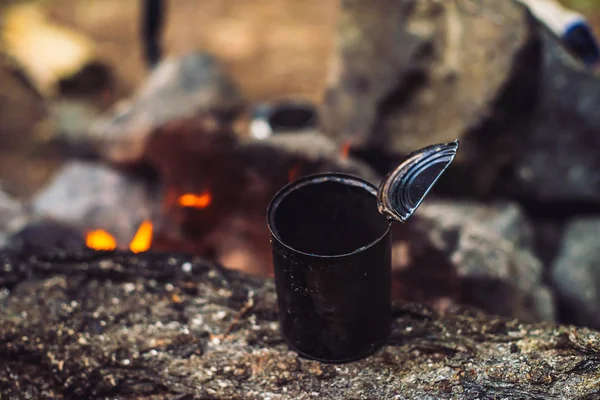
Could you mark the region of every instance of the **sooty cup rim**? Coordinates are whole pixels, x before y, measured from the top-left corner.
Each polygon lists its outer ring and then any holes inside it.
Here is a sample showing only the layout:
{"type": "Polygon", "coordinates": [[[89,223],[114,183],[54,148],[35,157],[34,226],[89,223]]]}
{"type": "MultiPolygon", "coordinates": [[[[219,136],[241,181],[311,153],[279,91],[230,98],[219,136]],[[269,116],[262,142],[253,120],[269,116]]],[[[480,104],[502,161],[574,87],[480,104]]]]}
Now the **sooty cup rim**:
{"type": "Polygon", "coordinates": [[[279,190],[272,199],[267,210],[267,224],[272,238],[284,247],[296,253],[317,258],[328,259],[347,257],[363,251],[373,246],[378,243],[388,235],[392,226],[391,220],[382,215],[387,221],[388,225],[383,234],[363,246],[358,248],[351,252],[332,255],[325,255],[305,252],[297,249],[289,245],[283,241],[275,227],[274,215],[277,208],[284,198],[291,192],[308,185],[321,183],[330,181],[349,184],[363,189],[377,200],[377,187],[366,180],[355,175],[337,172],[327,172],[308,175],[295,181],[289,183],[279,190]]]}

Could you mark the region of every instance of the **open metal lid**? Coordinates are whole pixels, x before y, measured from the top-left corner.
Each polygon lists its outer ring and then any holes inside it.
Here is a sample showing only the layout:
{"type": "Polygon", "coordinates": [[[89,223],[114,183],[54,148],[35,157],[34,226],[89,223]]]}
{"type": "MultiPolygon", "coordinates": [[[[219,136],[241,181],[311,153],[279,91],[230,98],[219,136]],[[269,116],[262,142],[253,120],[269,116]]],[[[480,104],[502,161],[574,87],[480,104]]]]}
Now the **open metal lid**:
{"type": "Polygon", "coordinates": [[[377,196],[378,210],[389,219],[404,222],[414,213],[428,193],[454,159],[460,143],[456,141],[426,147],[410,154],[386,177],[379,187],[377,196]]]}

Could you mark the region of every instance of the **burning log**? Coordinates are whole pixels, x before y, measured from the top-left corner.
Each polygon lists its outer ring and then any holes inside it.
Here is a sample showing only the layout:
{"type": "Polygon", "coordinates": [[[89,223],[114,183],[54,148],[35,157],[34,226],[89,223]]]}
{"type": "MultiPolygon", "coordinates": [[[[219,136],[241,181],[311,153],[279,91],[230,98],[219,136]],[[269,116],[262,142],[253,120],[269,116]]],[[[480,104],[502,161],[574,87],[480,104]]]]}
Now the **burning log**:
{"type": "Polygon", "coordinates": [[[393,334],[384,349],[363,360],[342,366],[326,365],[300,358],[285,345],[278,331],[274,285],[270,280],[263,280],[224,270],[206,261],[167,254],[80,251],[76,252],[56,252],[30,261],[27,254],[0,252],[0,321],[0,379],[3,394],[10,397],[81,398],[120,397],[135,398],[256,398],[267,393],[273,398],[342,398],[390,397],[415,398],[592,398],[597,396],[599,331],[544,324],[525,324],[518,321],[486,316],[468,309],[453,309],[444,314],[413,303],[399,303],[394,306],[393,334]]]}

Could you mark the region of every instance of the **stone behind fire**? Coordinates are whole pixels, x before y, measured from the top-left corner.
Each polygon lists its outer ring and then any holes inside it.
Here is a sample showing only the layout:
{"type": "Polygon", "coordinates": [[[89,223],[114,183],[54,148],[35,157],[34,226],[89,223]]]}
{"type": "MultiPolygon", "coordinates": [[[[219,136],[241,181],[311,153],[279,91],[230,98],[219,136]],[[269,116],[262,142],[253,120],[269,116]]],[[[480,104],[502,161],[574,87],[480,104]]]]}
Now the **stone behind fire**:
{"type": "Polygon", "coordinates": [[[475,179],[457,179],[456,183],[483,192],[489,190],[498,171],[510,162],[514,144],[527,127],[522,120],[532,109],[537,90],[540,61],[538,36],[526,10],[512,1],[482,0],[437,1],[433,0],[372,2],[368,0],[343,1],[337,36],[339,44],[334,55],[334,65],[325,99],[323,118],[327,133],[342,140],[352,139],[358,146],[372,146],[401,156],[428,145],[461,139],[461,147],[453,167],[477,164],[477,169],[465,167],[465,174],[476,172],[475,179]]]}
{"type": "Polygon", "coordinates": [[[600,202],[600,115],[597,111],[600,100],[600,75],[587,70],[564,50],[558,42],[530,17],[525,9],[513,1],[463,0],[443,2],[428,0],[419,1],[411,8],[407,1],[381,2],[374,6],[367,0],[343,1],[341,22],[337,33],[339,44],[335,54],[330,83],[325,99],[323,120],[328,134],[343,139],[353,138],[359,146],[369,144],[401,156],[429,144],[461,139],[461,149],[447,175],[452,183],[446,190],[463,195],[471,193],[490,193],[496,189],[542,201],[571,200],[600,202]]]}
{"type": "Polygon", "coordinates": [[[132,99],[124,103],[117,103],[112,111],[92,126],[90,139],[97,142],[98,152],[105,158],[116,163],[132,163],[140,161],[149,137],[157,129],[170,122],[191,118],[202,115],[211,115],[217,123],[229,123],[241,108],[243,104],[240,91],[228,75],[219,61],[211,53],[195,52],[178,57],[168,58],[160,62],[149,78],[132,99]]]}
{"type": "Polygon", "coordinates": [[[559,253],[552,267],[552,280],[560,300],[564,306],[565,318],[569,322],[592,327],[600,330],[600,217],[585,219],[575,219],[567,225],[562,245],[559,249],[559,253]]]}
{"type": "Polygon", "coordinates": [[[580,200],[600,202],[600,116],[598,109],[600,102],[600,76],[587,70],[577,63],[555,42],[548,35],[544,35],[544,66],[541,77],[542,86],[539,107],[534,116],[533,127],[528,135],[522,140],[520,158],[516,164],[516,175],[521,192],[541,200],[580,200]]]}
{"type": "Polygon", "coordinates": [[[86,246],[86,242],[81,230],[75,225],[51,219],[36,218],[32,220],[20,230],[9,236],[6,242],[6,248],[15,251],[31,256],[50,253],[58,250],[69,251],[78,251],[86,246]]]}
{"type": "MultiPolygon", "coordinates": [[[[543,266],[532,250],[532,228],[518,205],[511,203],[488,205],[473,203],[428,200],[422,204],[406,227],[408,234],[401,231],[399,237],[408,241],[409,266],[403,271],[398,271],[401,278],[405,277],[409,283],[414,279],[416,283],[424,281],[422,290],[429,296],[439,293],[449,295],[451,299],[460,303],[476,306],[492,314],[515,317],[530,321],[554,321],[555,315],[552,293],[542,281],[543,266]]],[[[414,290],[414,286],[407,289],[414,290]]]]}

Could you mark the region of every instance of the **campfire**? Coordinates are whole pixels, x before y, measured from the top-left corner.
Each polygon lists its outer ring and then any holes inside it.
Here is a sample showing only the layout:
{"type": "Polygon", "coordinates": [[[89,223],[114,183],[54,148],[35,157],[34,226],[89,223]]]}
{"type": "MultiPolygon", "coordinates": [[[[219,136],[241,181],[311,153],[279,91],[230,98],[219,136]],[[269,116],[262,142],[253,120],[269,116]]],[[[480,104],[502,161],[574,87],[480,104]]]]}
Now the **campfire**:
{"type": "Polygon", "coordinates": [[[318,107],[305,100],[286,100],[253,106],[258,111],[250,114],[252,119],[245,123],[239,91],[214,56],[206,53],[191,53],[178,57],[167,58],[156,66],[145,85],[127,101],[115,104],[106,114],[98,117],[80,136],[58,138],[71,158],[46,186],[32,198],[30,218],[68,225],[81,236],[87,247],[98,251],[129,250],[135,253],[150,251],[184,252],[216,261],[231,269],[239,269],[254,274],[271,275],[271,258],[265,212],[270,199],[284,185],[307,175],[332,171],[353,173],[376,182],[381,178],[370,165],[350,156],[350,144],[340,144],[318,132],[318,107]],[[254,135],[257,121],[267,125],[269,135],[254,135]]]}
{"type": "MultiPolygon", "coordinates": [[[[101,229],[93,230],[86,233],[86,246],[91,249],[104,251],[108,251],[117,249],[117,240],[108,232],[101,229]]],[[[134,237],[129,244],[128,249],[134,253],[137,253],[147,251],[151,248],[152,240],[153,226],[150,221],[144,221],[139,227],[134,237]]]]}

